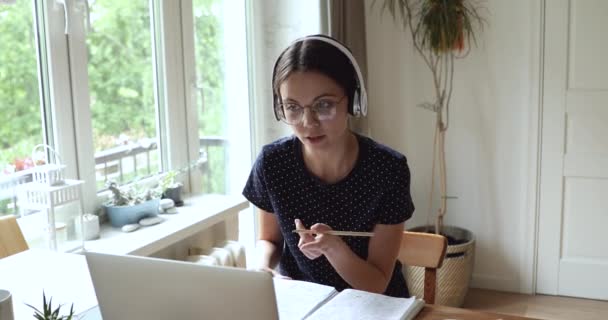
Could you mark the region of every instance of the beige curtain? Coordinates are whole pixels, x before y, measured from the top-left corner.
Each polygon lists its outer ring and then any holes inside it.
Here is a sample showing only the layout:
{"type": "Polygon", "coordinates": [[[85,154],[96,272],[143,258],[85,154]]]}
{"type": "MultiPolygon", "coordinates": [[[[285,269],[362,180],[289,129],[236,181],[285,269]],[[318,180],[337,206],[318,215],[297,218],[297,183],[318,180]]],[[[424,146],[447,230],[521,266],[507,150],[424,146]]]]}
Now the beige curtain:
{"type": "MultiPolygon", "coordinates": [[[[367,78],[366,32],[365,23],[365,0],[327,0],[327,33],[348,46],[351,50],[360,68],[365,82],[367,78]]],[[[370,131],[367,118],[352,118],[351,124],[351,129],[362,134],[369,135],[370,131]]],[[[368,111],[368,118],[373,109],[371,105],[368,111]]]]}

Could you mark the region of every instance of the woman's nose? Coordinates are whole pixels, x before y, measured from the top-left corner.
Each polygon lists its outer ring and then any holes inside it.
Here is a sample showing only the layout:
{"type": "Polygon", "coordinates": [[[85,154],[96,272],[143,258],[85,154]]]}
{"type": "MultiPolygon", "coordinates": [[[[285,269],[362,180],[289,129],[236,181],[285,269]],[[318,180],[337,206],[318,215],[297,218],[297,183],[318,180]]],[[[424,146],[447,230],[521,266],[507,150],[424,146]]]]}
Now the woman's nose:
{"type": "Polygon", "coordinates": [[[302,125],[305,127],[315,127],[319,125],[320,124],[315,112],[310,108],[304,108],[304,112],[302,116],[302,125]]]}

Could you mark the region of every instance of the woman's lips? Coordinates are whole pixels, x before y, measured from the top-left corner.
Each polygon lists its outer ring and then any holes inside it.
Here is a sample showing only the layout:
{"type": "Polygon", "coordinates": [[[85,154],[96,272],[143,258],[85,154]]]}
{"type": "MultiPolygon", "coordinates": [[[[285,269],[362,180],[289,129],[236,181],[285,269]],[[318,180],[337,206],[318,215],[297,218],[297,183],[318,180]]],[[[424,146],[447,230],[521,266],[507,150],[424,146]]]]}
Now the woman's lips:
{"type": "Polygon", "coordinates": [[[319,135],[317,136],[310,136],[306,137],[307,141],[314,144],[317,143],[321,142],[325,137],[325,135],[319,135]]]}

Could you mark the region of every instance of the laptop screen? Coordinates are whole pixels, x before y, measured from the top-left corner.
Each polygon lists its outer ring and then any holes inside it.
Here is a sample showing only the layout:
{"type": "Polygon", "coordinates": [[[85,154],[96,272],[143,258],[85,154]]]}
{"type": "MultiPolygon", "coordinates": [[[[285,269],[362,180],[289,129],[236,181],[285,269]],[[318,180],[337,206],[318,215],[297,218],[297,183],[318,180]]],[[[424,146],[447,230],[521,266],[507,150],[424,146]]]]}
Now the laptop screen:
{"type": "Polygon", "coordinates": [[[238,319],[267,320],[278,319],[277,307],[272,278],[268,273],[227,267],[204,266],[186,262],[144,257],[111,255],[87,252],[85,254],[103,319],[176,319],[184,320],[215,319],[238,319]]]}

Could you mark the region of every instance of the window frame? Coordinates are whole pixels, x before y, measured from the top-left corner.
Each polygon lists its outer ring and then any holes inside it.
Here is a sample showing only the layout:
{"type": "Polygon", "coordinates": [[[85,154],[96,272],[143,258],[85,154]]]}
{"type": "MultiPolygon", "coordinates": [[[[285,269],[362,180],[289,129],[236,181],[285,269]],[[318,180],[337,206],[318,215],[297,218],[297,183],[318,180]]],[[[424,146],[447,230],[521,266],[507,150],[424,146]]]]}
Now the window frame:
{"type": "MultiPolygon", "coordinates": [[[[191,143],[184,144],[192,129],[185,123],[187,118],[196,121],[196,114],[187,114],[187,108],[184,101],[184,67],[181,49],[181,37],[171,35],[180,34],[182,30],[180,23],[180,8],[184,5],[176,6],[168,1],[149,0],[150,10],[154,76],[156,112],[155,116],[162,172],[182,167],[190,162],[191,155],[188,150],[191,143]]],[[[96,187],[95,164],[92,131],[90,96],[88,82],[88,65],[85,22],[87,18],[85,10],[75,4],[69,7],[69,18],[68,51],[70,76],[73,81],[71,96],[73,119],[73,132],[71,137],[63,137],[61,144],[72,142],[73,148],[63,148],[62,152],[70,155],[71,162],[66,161],[69,167],[78,168],[74,175],[85,182],[83,193],[86,212],[93,212],[110,196],[108,191],[98,191],[96,187]]],[[[140,184],[153,185],[159,176],[152,176],[136,182],[140,184]]],[[[186,181],[186,191],[194,191],[190,182],[186,181]]],[[[67,116],[62,123],[67,125],[70,120],[67,116]]]]}
{"type": "MultiPolygon", "coordinates": [[[[40,101],[45,141],[59,152],[66,167],[66,178],[85,180],[82,194],[85,213],[95,213],[109,196],[110,192],[97,190],[89,87],[87,45],[87,0],[65,1],[65,6],[56,1],[31,0],[34,7],[37,48],[38,69],[40,88],[40,101]]],[[[150,10],[155,86],[156,119],[159,144],[161,168],[163,172],[181,168],[199,159],[201,150],[197,107],[197,78],[196,74],[194,5],[192,0],[167,1],[163,0],[149,0],[150,10]]],[[[249,24],[250,2],[244,1],[246,43],[238,45],[246,50],[247,85],[248,96],[238,100],[247,104],[247,114],[241,114],[247,119],[239,119],[238,125],[250,133],[251,103],[252,77],[249,24]]],[[[190,174],[182,177],[186,192],[197,194],[203,190],[202,175],[199,170],[191,170],[190,174]]],[[[226,166],[244,158],[252,159],[250,135],[225,150],[232,150],[244,145],[249,148],[240,148],[239,155],[226,160],[226,166]]],[[[136,182],[150,187],[158,181],[159,176],[153,176],[136,182]]],[[[238,169],[239,176],[250,169],[240,165],[238,169]]],[[[227,136],[232,139],[238,132],[231,132],[227,136]]],[[[233,172],[225,178],[232,179],[237,173],[233,172]]]]}

